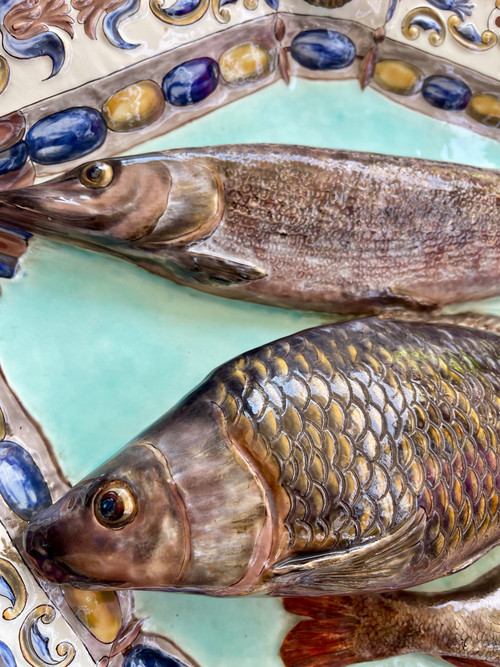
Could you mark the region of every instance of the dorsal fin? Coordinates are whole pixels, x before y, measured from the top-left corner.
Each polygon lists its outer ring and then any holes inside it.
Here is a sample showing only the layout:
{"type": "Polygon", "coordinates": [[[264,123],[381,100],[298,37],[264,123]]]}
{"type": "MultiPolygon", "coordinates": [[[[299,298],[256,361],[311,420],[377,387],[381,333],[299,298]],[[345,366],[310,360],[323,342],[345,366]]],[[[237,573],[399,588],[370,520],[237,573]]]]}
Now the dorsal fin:
{"type": "Polygon", "coordinates": [[[391,319],[416,322],[415,321],[441,325],[453,325],[488,331],[500,334],[500,317],[495,315],[471,312],[458,313],[454,314],[435,313],[429,314],[409,312],[385,313],[378,316],[379,319],[391,319]]]}

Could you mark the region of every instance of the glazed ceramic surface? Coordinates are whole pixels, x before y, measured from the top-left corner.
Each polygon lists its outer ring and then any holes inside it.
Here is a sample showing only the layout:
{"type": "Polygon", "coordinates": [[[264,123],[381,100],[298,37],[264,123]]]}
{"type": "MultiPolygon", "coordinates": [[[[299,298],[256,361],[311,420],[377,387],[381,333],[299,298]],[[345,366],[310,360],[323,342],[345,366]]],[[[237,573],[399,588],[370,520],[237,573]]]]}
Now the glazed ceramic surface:
{"type": "MultiPolygon", "coordinates": [[[[4,326],[0,339],[0,355],[6,376],[32,415],[42,424],[64,470],[73,482],[96,466],[167,409],[217,365],[236,354],[291,332],[328,321],[328,316],[275,309],[224,300],[170,284],[120,260],[36,239],[32,242],[17,279],[3,282],[0,303],[4,326]]],[[[273,141],[368,150],[459,162],[493,168],[500,167],[500,146],[494,141],[410,111],[369,90],[361,93],[356,83],[292,81],[290,89],[279,83],[220,110],[137,150],[141,152],[174,147],[250,141],[273,141]]],[[[279,600],[248,599],[216,600],[178,594],[140,593],[135,596],[139,615],[150,616],[146,629],[163,633],[201,665],[220,667],[232,665],[279,667],[279,644],[297,619],[284,611],[279,600]]],[[[434,658],[416,656],[385,662],[394,665],[435,665],[434,658]]],[[[479,305],[485,312],[500,313],[498,300],[479,305]]],[[[454,576],[455,582],[470,581],[470,571],[454,576]]],[[[494,553],[474,571],[495,561],[494,553]]]]}

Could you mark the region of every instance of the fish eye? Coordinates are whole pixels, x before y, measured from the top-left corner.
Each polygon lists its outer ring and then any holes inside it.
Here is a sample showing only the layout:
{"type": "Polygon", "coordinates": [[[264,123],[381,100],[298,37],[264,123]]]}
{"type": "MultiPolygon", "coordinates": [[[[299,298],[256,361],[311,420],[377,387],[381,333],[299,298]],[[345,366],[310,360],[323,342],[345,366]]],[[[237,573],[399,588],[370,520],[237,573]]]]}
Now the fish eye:
{"type": "Polygon", "coordinates": [[[104,527],[112,529],[119,529],[123,527],[134,520],[137,512],[137,499],[131,488],[125,482],[116,480],[108,483],[96,493],[94,500],[94,513],[97,519],[104,527]]]}
{"type": "Polygon", "coordinates": [[[112,166],[106,162],[97,161],[88,164],[84,166],[80,174],[80,180],[83,185],[90,188],[103,188],[110,184],[114,175],[112,166]]]}

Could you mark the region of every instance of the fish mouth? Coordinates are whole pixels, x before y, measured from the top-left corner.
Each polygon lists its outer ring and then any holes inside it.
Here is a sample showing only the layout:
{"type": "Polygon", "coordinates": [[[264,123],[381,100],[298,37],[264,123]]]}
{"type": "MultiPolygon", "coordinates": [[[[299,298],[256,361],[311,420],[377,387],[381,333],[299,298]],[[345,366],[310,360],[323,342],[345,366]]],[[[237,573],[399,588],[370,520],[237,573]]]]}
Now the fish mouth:
{"type": "Polygon", "coordinates": [[[57,559],[44,532],[36,527],[28,526],[22,537],[22,542],[23,550],[27,557],[31,565],[39,576],[52,582],[59,584],[70,583],[71,575],[67,569],[59,564],[57,559]]]}
{"type": "Polygon", "coordinates": [[[10,191],[0,193],[0,224],[17,228],[33,233],[41,231],[56,232],[60,223],[55,216],[48,216],[43,210],[45,199],[38,194],[22,189],[10,191]]]}

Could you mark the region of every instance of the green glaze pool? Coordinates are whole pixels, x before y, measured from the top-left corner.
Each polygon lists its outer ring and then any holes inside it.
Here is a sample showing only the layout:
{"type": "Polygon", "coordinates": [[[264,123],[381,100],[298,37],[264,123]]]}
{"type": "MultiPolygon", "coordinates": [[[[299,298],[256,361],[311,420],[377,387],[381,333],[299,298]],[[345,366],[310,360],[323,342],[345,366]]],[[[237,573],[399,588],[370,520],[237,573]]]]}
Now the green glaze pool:
{"type": "MultiPolygon", "coordinates": [[[[32,242],[18,278],[13,281],[2,280],[0,358],[8,379],[31,413],[41,423],[71,481],[75,482],[162,414],[217,365],[240,352],[283,335],[331,320],[325,315],[284,310],[216,298],[175,285],[124,262],[98,254],[36,239],[32,242]]],[[[322,82],[296,81],[287,89],[281,82],[223,108],[160,139],[143,144],[135,153],[176,147],[245,142],[282,142],[367,150],[466,163],[488,167],[500,167],[500,143],[412,112],[367,89],[363,94],[355,82],[322,82]]],[[[278,599],[213,599],[178,594],[138,593],[139,613],[149,616],[148,627],[166,634],[204,667],[278,667],[280,643],[295,619],[284,612],[278,599]]],[[[413,656],[376,663],[382,665],[419,665],[444,664],[427,656],[413,656]]],[[[500,314],[500,299],[479,304],[482,311],[500,314]]],[[[474,567],[474,575],[498,560],[493,553],[474,567]]],[[[454,584],[472,579],[469,571],[451,578],[454,584]]]]}

